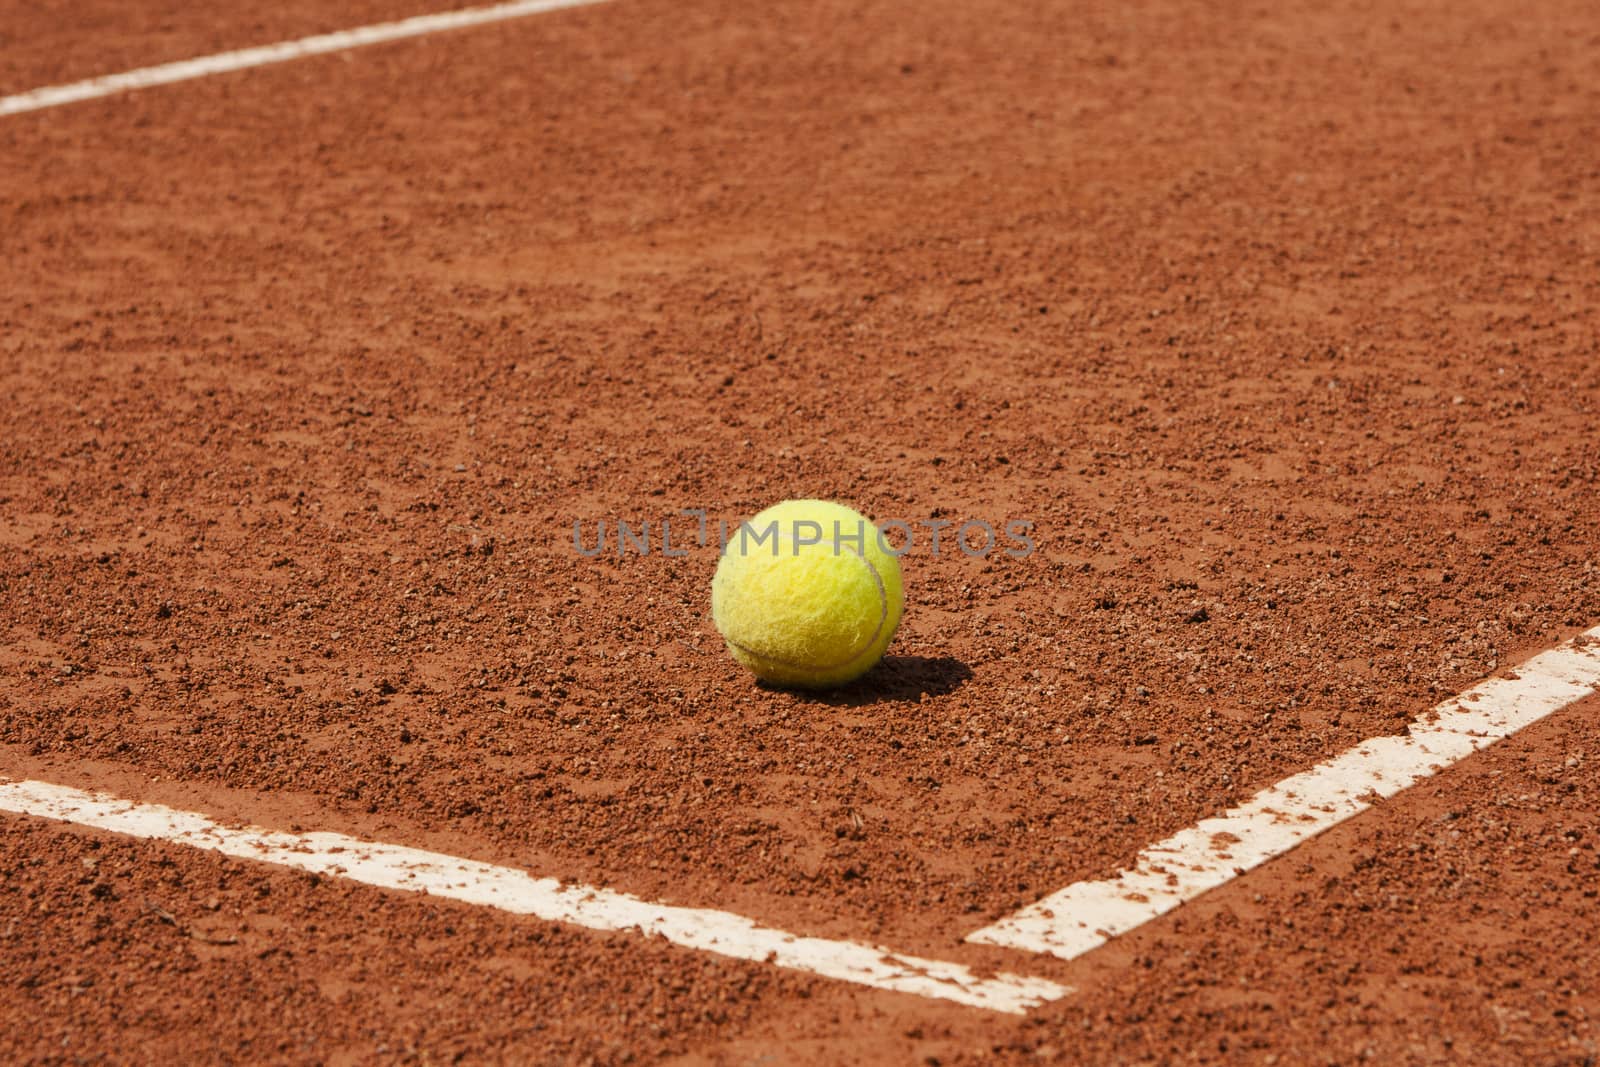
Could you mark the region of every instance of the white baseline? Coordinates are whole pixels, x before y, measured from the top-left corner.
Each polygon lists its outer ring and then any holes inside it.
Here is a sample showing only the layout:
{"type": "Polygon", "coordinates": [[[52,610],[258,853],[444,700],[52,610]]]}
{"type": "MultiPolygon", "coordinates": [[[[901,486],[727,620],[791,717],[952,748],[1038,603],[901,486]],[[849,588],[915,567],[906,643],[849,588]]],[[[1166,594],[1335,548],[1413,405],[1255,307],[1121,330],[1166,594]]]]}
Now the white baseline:
{"type": "Polygon", "coordinates": [[[1073,959],[1286,852],[1314,836],[1366,810],[1376,798],[1386,798],[1600,689],[1600,627],[1596,627],[1500,676],[1485,681],[1437,707],[1410,726],[1409,736],[1380,737],[1363,742],[1334,758],[1265,789],[1243,805],[1145,848],[1132,867],[1107,880],[1076,883],[969,935],[966,940],[1073,959]]]}
{"type": "Polygon", "coordinates": [[[651,903],[624,893],[533,876],[525,871],[402,846],[365,841],[332,832],[285,833],[256,828],[227,828],[201,814],[128,801],[43,782],[0,779],[0,811],[64,821],[136,837],[178,843],[239,858],[303,870],[393,890],[406,890],[603,931],[635,930],[680,945],[738,959],[759,962],[880,989],[951,1001],[972,1007],[1016,1014],[1067,995],[1071,989],[1049,981],[1006,974],[980,978],[963,965],[902,955],[866,944],[794,935],[728,912],[651,903]]]}
{"type": "Polygon", "coordinates": [[[606,0],[516,0],[502,4],[412,17],[406,19],[133,70],[63,85],[40,88],[0,99],[0,116],[33,111],[124,92],[397,40],[532,15],[562,9],[600,3],[606,0]]]}

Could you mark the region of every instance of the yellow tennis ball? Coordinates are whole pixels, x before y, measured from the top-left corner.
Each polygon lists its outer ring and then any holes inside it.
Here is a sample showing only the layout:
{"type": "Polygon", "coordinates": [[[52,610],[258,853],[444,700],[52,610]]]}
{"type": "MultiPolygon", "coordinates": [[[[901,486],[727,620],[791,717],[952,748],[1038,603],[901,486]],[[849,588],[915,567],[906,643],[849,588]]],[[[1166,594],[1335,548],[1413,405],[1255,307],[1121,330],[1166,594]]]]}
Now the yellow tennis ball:
{"type": "Polygon", "coordinates": [[[764,510],[731,532],[712,581],[712,616],[733,657],[764,681],[783,686],[820,688],[842,684],[859,677],[879,661],[897,629],[903,612],[903,585],[898,559],[880,542],[877,528],[861,514],[840,504],[818,500],[788,500],[764,510]]]}

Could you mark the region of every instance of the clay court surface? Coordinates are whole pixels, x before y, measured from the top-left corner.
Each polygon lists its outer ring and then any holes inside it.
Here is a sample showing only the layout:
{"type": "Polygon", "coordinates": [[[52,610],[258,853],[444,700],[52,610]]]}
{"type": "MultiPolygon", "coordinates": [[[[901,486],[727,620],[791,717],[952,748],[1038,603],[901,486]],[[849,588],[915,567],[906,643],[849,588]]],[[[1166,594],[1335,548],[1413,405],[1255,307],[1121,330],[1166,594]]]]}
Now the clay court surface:
{"type": "MultiPolygon", "coordinates": [[[[409,845],[684,907],[722,909],[776,929],[1053,982],[1071,992],[1013,1015],[698,951],[27,816],[0,813],[0,1060],[10,1063],[1597,1063],[1600,1043],[1600,697],[1590,695],[1189,904],[1073,960],[968,942],[968,935],[1069,884],[1112,877],[1145,848],[1368,739],[1402,734],[1432,707],[1600,624],[1600,14],[1591,2],[1071,3],[613,1],[0,117],[0,779],[44,781],[252,825],[409,845]],[[908,612],[887,660],[859,683],[820,698],[760,687],[729,658],[708,617],[715,544],[677,556],[575,552],[573,524],[661,522],[690,507],[733,522],[791,496],[837,498],[881,520],[1031,521],[1037,552],[974,558],[919,542],[904,558],[908,612]]],[[[229,6],[0,1],[0,95],[438,10],[417,0],[229,6]]]]}

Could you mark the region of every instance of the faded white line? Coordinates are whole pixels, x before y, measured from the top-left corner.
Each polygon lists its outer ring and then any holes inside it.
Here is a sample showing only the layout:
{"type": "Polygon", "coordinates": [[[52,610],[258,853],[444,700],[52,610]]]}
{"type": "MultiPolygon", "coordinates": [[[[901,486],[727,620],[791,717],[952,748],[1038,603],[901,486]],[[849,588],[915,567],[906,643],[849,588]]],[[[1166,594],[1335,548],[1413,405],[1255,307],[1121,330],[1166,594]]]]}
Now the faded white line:
{"type": "Polygon", "coordinates": [[[956,1002],[971,1007],[1016,1014],[1067,995],[1071,989],[1046,980],[1005,974],[981,978],[963,965],[900,954],[867,944],[800,936],[764,926],[730,912],[650,903],[620,892],[535,877],[521,870],[401,846],[365,841],[335,833],[285,833],[256,828],[227,828],[201,814],[124,800],[44,782],[0,780],[0,811],[53,819],[137,837],[177,843],[245,859],[329,875],[387,889],[413,891],[601,931],[636,930],[687,947],[881,989],[956,1002]]]}
{"type": "Polygon", "coordinates": [[[397,40],[532,15],[562,9],[600,3],[606,0],[518,0],[508,3],[412,17],[403,20],[308,37],[297,40],[227,52],[109,75],[69,84],[41,88],[0,99],[0,116],[38,110],[124,92],[397,40]]]}
{"type": "Polygon", "coordinates": [[[969,935],[966,940],[1073,959],[1290,850],[1306,840],[1366,810],[1375,798],[1386,798],[1600,689],[1600,626],[1556,648],[1536,656],[1505,676],[1489,679],[1438,706],[1411,726],[1408,736],[1381,737],[1364,742],[1326,762],[1265,789],[1243,805],[1145,848],[1133,867],[1108,880],[1076,883],[969,935]]]}

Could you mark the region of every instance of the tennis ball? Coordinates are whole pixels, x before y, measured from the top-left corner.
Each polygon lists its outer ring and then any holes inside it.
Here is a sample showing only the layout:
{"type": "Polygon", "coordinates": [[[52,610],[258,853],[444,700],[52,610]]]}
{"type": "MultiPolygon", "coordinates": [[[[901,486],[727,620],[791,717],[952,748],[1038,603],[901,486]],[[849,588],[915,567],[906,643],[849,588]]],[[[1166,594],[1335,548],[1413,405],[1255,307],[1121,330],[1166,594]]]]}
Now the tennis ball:
{"type": "Polygon", "coordinates": [[[863,515],[840,504],[818,500],[789,500],[765,509],[731,532],[711,583],[712,615],[733,657],[762,680],[786,687],[821,688],[842,684],[861,676],[879,661],[899,625],[903,608],[902,576],[897,558],[880,543],[877,528],[863,515]]]}

